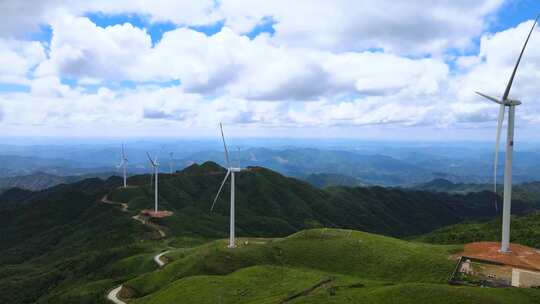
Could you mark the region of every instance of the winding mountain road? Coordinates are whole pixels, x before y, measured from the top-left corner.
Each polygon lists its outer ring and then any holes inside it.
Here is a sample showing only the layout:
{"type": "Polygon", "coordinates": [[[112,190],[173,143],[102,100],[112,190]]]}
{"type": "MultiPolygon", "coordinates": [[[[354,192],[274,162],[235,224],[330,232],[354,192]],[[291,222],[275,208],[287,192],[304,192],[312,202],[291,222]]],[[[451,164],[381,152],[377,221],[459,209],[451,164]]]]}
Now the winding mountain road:
{"type": "Polygon", "coordinates": [[[108,195],[105,195],[101,200],[101,202],[106,204],[113,205],[117,205],[121,207],[121,211],[126,212],[128,212],[128,207],[127,203],[116,202],[108,200],[108,195]]]}
{"type": "MultiPolygon", "coordinates": [[[[141,217],[141,215],[136,215],[131,218],[153,229],[158,232],[161,238],[165,238],[167,236],[164,230],[158,225],[146,220],[141,217]]],[[[108,199],[108,195],[105,195],[101,200],[102,203],[111,205],[120,206],[122,212],[128,212],[128,204],[119,202],[112,201],[108,199]]]]}
{"type": "Polygon", "coordinates": [[[156,263],[160,268],[166,265],[166,263],[161,260],[161,257],[168,253],[170,251],[166,251],[164,252],[163,252],[155,256],[154,255],[154,260],[156,263]]]}
{"type": "Polygon", "coordinates": [[[120,286],[110,291],[107,296],[107,299],[116,304],[126,304],[126,303],[119,299],[118,296],[118,295],[122,288],[122,285],[120,285],[120,286]]]}
{"type": "Polygon", "coordinates": [[[133,219],[149,227],[150,227],[158,232],[161,238],[165,238],[167,236],[164,230],[158,225],[146,220],[139,215],[137,215],[132,217],[132,219],[133,219]]]}
{"type": "MultiPolygon", "coordinates": [[[[132,219],[141,223],[142,224],[151,228],[158,232],[161,238],[165,238],[167,236],[164,230],[158,225],[146,220],[140,214],[138,215],[132,216],[132,219]]],[[[119,299],[119,294],[122,289],[122,284],[116,288],[112,289],[107,295],[108,300],[115,304],[127,304],[127,303],[119,299]]],[[[116,202],[108,199],[108,195],[105,195],[101,200],[102,203],[111,205],[120,206],[120,210],[123,212],[128,213],[128,207],[127,203],[116,202]]],[[[157,254],[153,259],[160,268],[165,266],[167,264],[160,259],[170,251],[164,251],[164,252],[157,254]]]]}

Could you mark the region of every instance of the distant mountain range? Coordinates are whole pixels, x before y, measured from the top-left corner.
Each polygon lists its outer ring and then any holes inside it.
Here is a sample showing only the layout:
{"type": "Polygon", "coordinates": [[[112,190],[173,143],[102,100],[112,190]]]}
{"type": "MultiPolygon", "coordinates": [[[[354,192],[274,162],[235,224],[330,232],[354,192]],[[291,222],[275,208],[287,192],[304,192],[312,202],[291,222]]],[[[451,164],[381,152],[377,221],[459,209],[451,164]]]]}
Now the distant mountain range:
{"type": "Polygon", "coordinates": [[[357,186],[365,186],[368,184],[360,182],[357,178],[350,176],[341,174],[321,173],[313,173],[301,178],[316,187],[323,188],[333,186],[348,186],[352,187],[357,186]]]}
{"type": "MultiPolygon", "coordinates": [[[[413,186],[412,189],[435,192],[442,192],[463,194],[472,192],[493,191],[493,184],[456,183],[443,179],[435,179],[429,182],[413,186]]],[[[512,195],[513,199],[525,201],[540,201],[540,182],[534,181],[535,182],[514,183],[512,189],[512,195]]],[[[497,187],[497,193],[502,197],[503,189],[503,185],[499,184],[497,187]]]]}
{"type": "Polygon", "coordinates": [[[99,178],[106,179],[115,174],[114,172],[109,172],[79,175],[80,176],[61,176],[50,174],[43,172],[37,172],[27,175],[8,177],[0,178],[0,193],[2,189],[6,190],[10,188],[18,188],[36,191],[46,189],[61,184],[65,184],[72,183],[89,178],[97,177],[99,178]]]}
{"type": "MultiPolygon", "coordinates": [[[[467,143],[444,144],[368,143],[338,143],[334,145],[308,144],[298,141],[285,145],[272,144],[271,140],[253,142],[259,146],[248,145],[238,149],[231,144],[231,158],[234,163],[244,167],[249,166],[259,166],[271,169],[286,175],[311,181],[319,186],[339,184],[352,185],[358,180],[360,184],[409,187],[428,182],[434,179],[443,179],[456,183],[473,184],[491,183],[493,155],[491,145],[467,143]]],[[[119,159],[119,145],[103,144],[87,144],[83,145],[65,144],[64,145],[0,146],[0,177],[9,177],[25,175],[41,172],[58,176],[76,176],[98,172],[115,172],[119,159]]],[[[220,142],[216,141],[169,142],[135,142],[127,145],[130,174],[141,174],[149,172],[149,167],[145,152],[158,155],[162,163],[161,171],[168,172],[170,164],[176,170],[180,170],[194,163],[201,163],[208,160],[224,165],[224,157],[220,142]],[[168,152],[174,152],[172,161],[168,152]]],[[[540,180],[540,155],[537,146],[525,146],[529,150],[519,150],[515,152],[514,173],[514,182],[519,183],[540,180]]],[[[498,180],[502,180],[503,165],[501,161],[498,180]]]]}

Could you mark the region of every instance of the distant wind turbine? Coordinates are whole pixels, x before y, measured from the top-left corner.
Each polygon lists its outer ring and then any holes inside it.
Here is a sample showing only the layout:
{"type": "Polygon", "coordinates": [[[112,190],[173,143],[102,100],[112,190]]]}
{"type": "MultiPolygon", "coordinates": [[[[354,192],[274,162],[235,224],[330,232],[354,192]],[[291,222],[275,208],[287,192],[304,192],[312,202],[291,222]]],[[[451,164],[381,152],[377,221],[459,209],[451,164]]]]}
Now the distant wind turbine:
{"type": "Polygon", "coordinates": [[[128,161],[127,157],[125,153],[124,144],[122,144],[121,151],[121,160],[120,164],[116,167],[121,168],[122,166],[123,170],[123,187],[126,188],[127,186],[127,167],[128,161]]]}
{"type": "Polygon", "coordinates": [[[510,252],[509,244],[510,240],[511,201],[512,183],[512,170],[513,148],[514,143],[513,139],[514,133],[515,107],[521,104],[520,101],[509,98],[510,91],[519,65],[530,37],[540,16],[539,14],[534,22],[521,51],[513,70],[508,83],[501,99],[499,99],[477,92],[476,93],[481,96],[500,105],[499,109],[496,138],[496,144],[494,162],[494,190],[496,194],[498,157],[501,131],[506,107],[508,107],[509,111],[507,129],[507,137],[505,159],[504,186],[503,203],[502,243],[500,251],[506,253],[510,252]]]}
{"type": "Polygon", "coordinates": [[[224,147],[225,156],[227,167],[227,172],[220,186],[212,205],[211,210],[212,211],[225,183],[230,175],[231,178],[230,205],[230,223],[229,248],[233,248],[236,247],[235,242],[235,173],[242,170],[238,167],[233,167],[230,162],[229,155],[223,131],[222,124],[219,124],[224,147]]]}
{"type": "Polygon", "coordinates": [[[169,166],[171,176],[173,174],[174,164],[173,156],[173,152],[170,152],[169,155],[170,159],[169,166]]]}
{"type": "Polygon", "coordinates": [[[158,173],[159,164],[157,161],[157,154],[156,156],[153,160],[148,152],[147,154],[148,158],[150,162],[150,163],[154,170],[155,182],[155,189],[154,193],[155,201],[154,212],[157,212],[158,210],[158,179],[159,171],[158,173]]]}

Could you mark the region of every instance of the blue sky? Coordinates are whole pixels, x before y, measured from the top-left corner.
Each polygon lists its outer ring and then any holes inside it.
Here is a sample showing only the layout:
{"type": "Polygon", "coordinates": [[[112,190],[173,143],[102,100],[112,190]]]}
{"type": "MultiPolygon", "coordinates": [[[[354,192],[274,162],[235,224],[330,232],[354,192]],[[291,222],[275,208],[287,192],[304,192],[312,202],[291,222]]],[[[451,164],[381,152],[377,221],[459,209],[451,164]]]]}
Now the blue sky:
{"type": "MultiPolygon", "coordinates": [[[[0,14],[0,61],[5,60],[0,76],[0,136],[26,135],[67,136],[142,136],[156,132],[164,136],[212,136],[217,122],[223,121],[239,136],[306,136],[380,138],[401,138],[414,130],[418,140],[435,139],[442,133],[457,140],[480,139],[492,137],[496,108],[476,98],[473,92],[478,89],[497,96],[502,89],[531,20],[540,9],[540,2],[531,0],[482,0],[469,3],[453,2],[426,6],[422,0],[398,3],[391,1],[299,1],[292,3],[280,0],[262,5],[255,1],[205,0],[195,3],[188,1],[95,2],[75,1],[65,4],[52,1],[22,2],[7,0],[6,8],[0,14]]],[[[515,97],[525,100],[523,114],[518,116],[518,127],[526,140],[536,140],[534,129],[540,122],[540,107],[533,72],[540,66],[540,60],[533,51],[540,42],[534,35],[516,80],[515,97]]]]}

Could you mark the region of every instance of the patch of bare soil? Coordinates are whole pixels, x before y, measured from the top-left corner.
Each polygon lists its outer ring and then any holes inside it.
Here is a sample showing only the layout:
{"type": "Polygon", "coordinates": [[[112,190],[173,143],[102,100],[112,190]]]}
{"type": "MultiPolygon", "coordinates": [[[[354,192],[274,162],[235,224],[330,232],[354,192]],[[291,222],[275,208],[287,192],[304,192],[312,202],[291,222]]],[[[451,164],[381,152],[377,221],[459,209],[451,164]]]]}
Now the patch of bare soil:
{"type": "Polygon", "coordinates": [[[523,245],[515,244],[510,245],[511,253],[503,253],[499,252],[500,247],[500,243],[494,242],[478,242],[466,244],[463,253],[460,255],[475,258],[495,262],[520,268],[540,271],[540,251],[534,248],[528,247],[523,245]]]}

